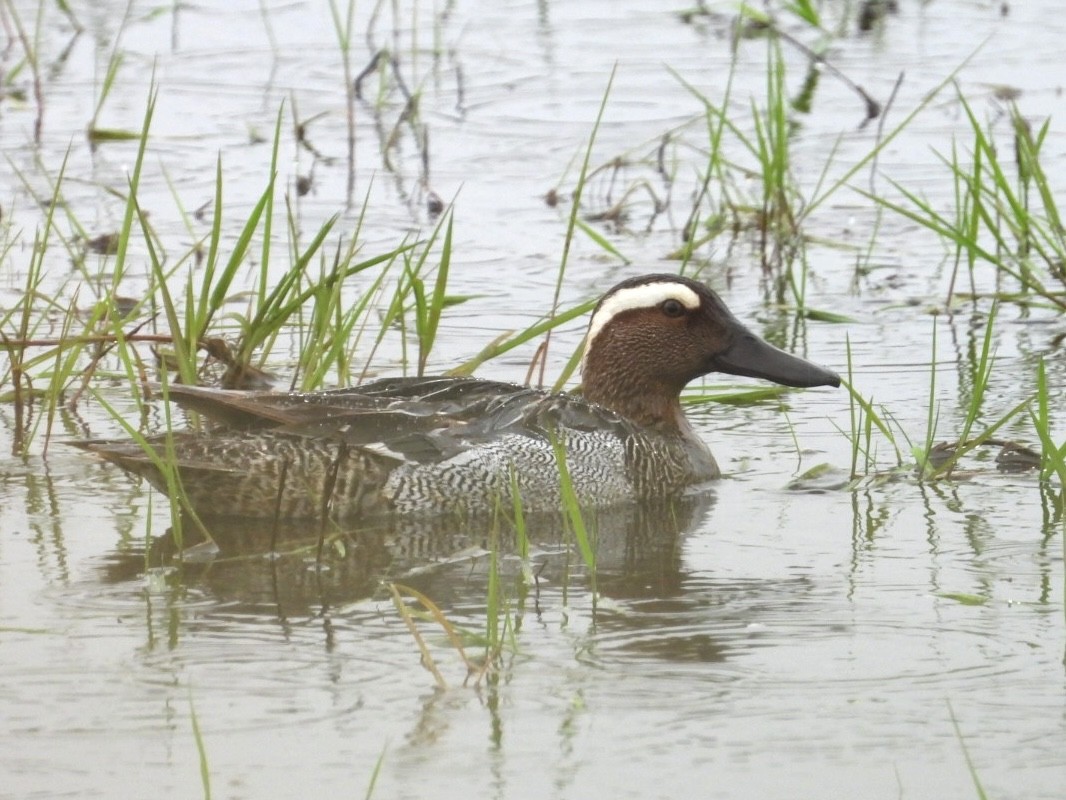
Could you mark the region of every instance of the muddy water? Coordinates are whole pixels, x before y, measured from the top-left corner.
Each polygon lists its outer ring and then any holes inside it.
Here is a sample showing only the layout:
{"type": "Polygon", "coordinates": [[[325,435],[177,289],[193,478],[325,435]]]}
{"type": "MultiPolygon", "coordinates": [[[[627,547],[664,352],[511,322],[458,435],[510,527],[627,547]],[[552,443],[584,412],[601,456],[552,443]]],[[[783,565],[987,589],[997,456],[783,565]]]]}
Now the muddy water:
{"type": "MultiPolygon", "coordinates": [[[[362,796],[378,773],[374,797],[977,797],[966,756],[991,797],[1060,798],[1064,781],[1063,534],[1034,475],[998,475],[985,457],[956,483],[869,482],[852,491],[795,492],[784,487],[797,472],[819,463],[850,466],[848,397],[822,388],[756,407],[700,407],[691,416],[731,476],[658,526],[636,518],[603,519],[598,600],[547,522],[535,529],[538,587],[521,598],[510,560],[503,565],[518,633],[497,680],[464,687],[465,669],[439,635],[429,639],[449,689],[437,689],[380,581],[395,578],[430,594],[457,626],[485,630],[486,528],[359,531],[328,555],[330,570],[316,574],[305,550],[266,560],[252,530],[216,559],[163,571],[149,542],[168,526],[163,498],[59,445],[5,461],[0,489],[0,795],[15,797],[195,796],[202,793],[194,716],[217,797],[362,796]]],[[[359,73],[376,47],[393,49],[430,135],[428,175],[410,129],[401,129],[387,168],[381,154],[404,104],[389,80],[381,100],[357,104],[355,164],[348,163],[343,67],[327,4],[235,2],[223,9],[134,6],[124,29],[122,2],[77,9],[81,37],[50,3],[41,17],[42,141],[33,145],[36,106],[24,68],[0,106],[5,235],[0,301],[8,309],[22,290],[34,233],[44,222],[29,189],[43,197],[69,150],[64,198],[90,236],[116,229],[134,144],[87,147],[84,137],[118,33],[124,59],[98,125],[138,129],[154,73],[160,93],[140,199],[163,243],[179,256],[210,223],[183,223],[173,194],[190,213],[213,198],[215,159],[222,155],[227,229],[234,233],[268,179],[272,126],[285,103],[279,180],[290,189],[314,171],[311,193],[292,200],[304,237],[337,212],[349,232],[368,197],[363,235],[368,253],[430,228],[426,192],[456,203],[452,291],[476,296],[450,314],[434,358],[444,368],[549,307],[569,207],[544,204],[553,187],[566,196],[612,69],[617,68],[593,163],[629,156],[617,184],[591,183],[588,211],[608,208],[625,185],[645,179],[669,207],[660,216],[636,193],[623,229],[600,228],[631,263],[619,262],[579,235],[572,252],[564,299],[581,301],[638,272],[670,269],[702,158],[701,106],[668,69],[720,103],[730,74],[729,4],[708,3],[713,15],[690,22],[641,2],[464,3],[401,9],[399,22],[360,6],[354,20],[352,70],[359,73]],[[672,189],[657,175],[654,156],[666,131],[677,130],[672,189]],[[317,158],[293,140],[291,108],[307,126],[317,158]]],[[[910,434],[923,438],[934,353],[941,431],[957,431],[982,313],[928,314],[944,297],[950,269],[944,244],[902,219],[885,216],[870,248],[875,212],[858,193],[840,190],[811,217],[807,231],[828,244],[809,247],[808,304],[850,316],[850,324],[798,323],[767,304],[751,244],[713,243],[705,275],[742,317],[783,344],[842,371],[850,339],[857,388],[886,405],[910,434]]],[[[1017,87],[1021,112],[1037,123],[1054,114],[1045,153],[1050,176],[1063,172],[1061,48],[1066,26],[1054,3],[954,2],[899,3],[900,11],[860,36],[853,15],[830,51],[837,67],[882,101],[903,72],[886,131],[965,61],[958,83],[981,117],[1002,116],[995,86],[1017,87]]],[[[853,184],[883,188],[893,179],[948,207],[954,190],[938,159],[965,126],[950,90],[931,103],[853,184]]],[[[811,190],[833,148],[835,176],[873,147],[878,132],[849,88],[825,74],[792,142],[796,179],[811,190]]],[[[993,420],[1032,390],[1036,359],[1045,354],[1053,387],[1066,379],[1054,345],[1065,326],[1057,315],[1004,306],[995,330],[997,359],[985,416],[993,420]]],[[[766,45],[756,38],[739,45],[732,90],[737,116],[764,91],[766,45]]],[[[80,282],[61,247],[51,248],[44,290],[70,302],[80,282]]],[[[118,432],[101,408],[86,402],[55,439],[118,432]]],[[[528,350],[482,368],[481,374],[521,380],[528,350]]],[[[793,90],[806,66],[796,50],[783,48],[793,90]]],[[[2,451],[10,452],[14,415],[0,407],[2,451]]],[[[16,2],[22,23],[32,33],[36,6],[16,2]]],[[[146,283],[135,268],[122,291],[134,296],[146,283]]],[[[369,99],[384,85],[376,74],[363,84],[369,99]]],[[[22,57],[16,44],[3,56],[8,70],[22,57]]],[[[1021,422],[1006,435],[1036,441],[1021,422]]]]}

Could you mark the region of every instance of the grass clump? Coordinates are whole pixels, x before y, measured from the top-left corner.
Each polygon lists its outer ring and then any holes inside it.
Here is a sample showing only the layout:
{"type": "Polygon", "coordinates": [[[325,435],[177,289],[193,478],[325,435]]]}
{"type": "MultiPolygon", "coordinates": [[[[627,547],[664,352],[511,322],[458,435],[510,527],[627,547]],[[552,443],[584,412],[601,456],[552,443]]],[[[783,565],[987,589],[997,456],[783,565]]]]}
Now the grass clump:
{"type": "Polygon", "coordinates": [[[974,298],[988,296],[1011,302],[1022,303],[1043,302],[1060,311],[1066,310],[1066,234],[1054,191],[1040,158],[1048,136],[1050,120],[1044,122],[1035,132],[1012,101],[1005,116],[1009,124],[1010,146],[996,141],[993,123],[983,125],[964,95],[957,89],[957,100],[970,127],[969,160],[955,146],[940,158],[954,184],[954,208],[946,212],[939,211],[933,203],[895,181],[891,183],[903,197],[902,202],[875,196],[873,200],[927,229],[954,247],[954,266],[947,302],[958,296],[974,298]],[[977,272],[981,265],[991,267],[993,288],[988,290],[977,272]],[[969,280],[969,295],[958,290],[958,277],[963,267],[969,280]]]}

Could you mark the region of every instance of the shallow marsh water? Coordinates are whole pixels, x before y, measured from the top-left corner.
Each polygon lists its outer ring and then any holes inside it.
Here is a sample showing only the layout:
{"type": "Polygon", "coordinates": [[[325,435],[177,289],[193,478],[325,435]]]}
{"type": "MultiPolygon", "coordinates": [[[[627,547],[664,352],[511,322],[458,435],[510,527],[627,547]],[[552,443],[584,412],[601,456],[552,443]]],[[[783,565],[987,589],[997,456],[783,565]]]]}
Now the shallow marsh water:
{"type": "MultiPolygon", "coordinates": [[[[57,441],[119,431],[97,404],[85,402],[48,447],[3,462],[0,502],[0,795],[15,797],[193,796],[202,793],[193,712],[202,735],[214,797],[362,796],[380,759],[375,797],[976,797],[963,745],[990,797],[1060,798],[1066,782],[1062,531],[1035,476],[997,474],[988,458],[970,459],[968,473],[953,482],[869,481],[852,490],[787,491],[788,480],[816,463],[850,467],[847,394],[819,388],[756,406],[697,406],[690,415],[730,475],[656,536],[629,520],[605,522],[596,609],[585,573],[567,561],[546,527],[535,532],[542,581],[521,605],[521,629],[497,679],[464,688],[465,669],[440,636],[429,640],[451,688],[438,690],[380,581],[393,578],[425,590],[457,625],[484,631],[486,585],[485,528],[444,533],[385,530],[334,556],[329,574],[315,575],[305,555],[192,563],[177,571],[144,570],[146,540],[167,528],[166,500],[57,441]]],[[[645,178],[663,132],[683,125],[679,140],[699,143],[701,107],[666,67],[720,101],[730,67],[729,3],[693,23],[640,2],[461,3],[403,11],[395,41],[388,20],[374,27],[377,44],[395,47],[409,84],[423,87],[421,111],[431,136],[429,188],[456,205],[451,291],[475,297],[448,312],[433,364],[442,369],[474,354],[490,339],[548,311],[569,209],[543,203],[553,187],[566,197],[614,64],[618,65],[593,163],[636,153],[619,181],[645,178]]],[[[401,134],[391,173],[382,166],[381,139],[398,118],[400,100],[358,105],[354,203],[348,210],[343,73],[327,3],[236,3],[220,9],[134,6],[120,45],[127,55],[99,124],[137,130],[154,68],[160,91],[141,203],[175,253],[191,245],[162,170],[189,211],[213,198],[215,157],[221,153],[231,232],[267,182],[270,135],[281,103],[295,104],[320,152],[311,193],[294,201],[305,236],[335,212],[349,231],[368,196],[362,235],[369,253],[430,227],[412,139],[401,134]]],[[[844,372],[850,339],[857,388],[891,410],[905,430],[924,437],[934,325],[941,438],[958,429],[986,305],[940,315],[950,268],[942,242],[887,214],[864,261],[876,213],[862,196],[842,189],[807,224],[828,246],[809,246],[808,305],[848,315],[853,323],[801,323],[766,302],[754,248],[717,242],[705,274],[739,315],[773,340],[844,372]]],[[[1066,26],[1054,3],[954,2],[905,3],[870,34],[834,39],[833,63],[880,100],[907,73],[891,114],[906,114],[984,42],[959,76],[961,90],[983,116],[1002,113],[993,86],[1018,87],[1021,112],[1038,123],[1052,114],[1045,168],[1054,177],[1066,162],[1060,50],[1066,26]]],[[[124,205],[106,190],[123,186],[136,144],[110,143],[91,151],[83,137],[126,4],[96,3],[78,14],[88,31],[57,61],[72,34],[62,15],[47,5],[41,39],[45,105],[41,145],[32,144],[35,104],[6,96],[0,109],[5,237],[0,305],[11,308],[20,293],[40,212],[14,170],[41,194],[69,150],[65,199],[93,236],[116,228],[124,205]]],[[[649,207],[634,203],[625,231],[602,229],[632,263],[614,261],[579,235],[562,292],[567,303],[591,298],[625,276],[678,267],[663,257],[677,246],[696,159],[679,171],[670,209],[650,222],[649,207]]],[[[1056,342],[1066,326],[1055,314],[1002,305],[995,329],[997,360],[985,412],[989,421],[1025,398],[1042,355],[1060,405],[1066,370],[1056,342]]],[[[945,91],[879,157],[877,185],[895,180],[947,206],[952,181],[937,159],[965,129],[955,96],[945,91]]],[[[792,160],[800,183],[813,186],[835,142],[841,171],[875,143],[855,94],[823,74],[812,110],[794,134],[792,160]]],[[[739,109],[764,91],[766,48],[758,39],[739,46],[733,94],[739,109]]],[[[281,180],[289,188],[312,167],[286,122],[281,180]]],[[[57,247],[43,289],[70,302],[78,284],[57,247]]],[[[522,380],[531,349],[482,366],[481,375],[522,380]]],[[[550,359],[558,370],[582,331],[569,325],[550,359]]],[[[606,182],[589,184],[590,211],[609,204],[606,182]]],[[[15,419],[0,407],[0,440],[9,453],[15,419]]],[[[785,47],[790,83],[801,80],[804,58],[785,47]]],[[[370,60],[369,44],[355,37],[354,70],[370,60]]],[[[122,290],[134,297],[148,282],[134,271],[122,290]]],[[[1023,419],[1006,434],[1036,443],[1023,419]]],[[[355,30],[367,30],[370,9],[359,8],[355,30]]],[[[37,7],[14,3],[27,25],[37,7]]]]}

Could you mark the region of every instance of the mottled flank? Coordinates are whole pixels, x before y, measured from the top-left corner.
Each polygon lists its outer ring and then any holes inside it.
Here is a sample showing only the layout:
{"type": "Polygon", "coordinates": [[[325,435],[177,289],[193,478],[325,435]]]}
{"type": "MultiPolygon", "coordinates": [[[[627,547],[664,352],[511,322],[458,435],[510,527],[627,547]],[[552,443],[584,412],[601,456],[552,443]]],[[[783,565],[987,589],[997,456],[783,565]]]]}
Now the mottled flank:
{"type": "MultiPolygon", "coordinates": [[[[793,386],[839,385],[836,374],[770,346],[739,323],[715,294],[697,282],[673,276],[653,275],[624,281],[606,294],[592,315],[583,368],[583,398],[479,379],[442,377],[386,379],[350,389],[310,393],[238,392],[183,386],[170,386],[169,398],[214,420],[221,429],[208,433],[181,433],[149,440],[159,460],[173,460],[188,502],[200,515],[290,519],[452,512],[473,513],[511,507],[516,486],[525,511],[557,511],[561,504],[560,470],[556,452],[561,448],[577,498],[586,508],[676,496],[690,486],[718,477],[719,469],[709,450],[693,432],[680,406],[680,392],[690,380],[713,371],[765,378],[793,386]]],[[[92,441],[77,443],[167,491],[167,480],[152,458],[133,442],[92,441]]]]}
{"type": "MultiPolygon", "coordinates": [[[[290,519],[317,518],[326,510],[331,516],[358,513],[381,513],[390,509],[381,489],[394,462],[331,439],[314,439],[267,431],[253,433],[233,432],[217,434],[174,434],[172,449],[185,495],[193,509],[209,516],[237,516],[290,519]]],[[[91,442],[87,448],[131,472],[143,476],[160,491],[167,492],[167,480],[138,445],[127,442],[91,442]]],[[[148,439],[159,456],[167,461],[165,436],[148,439]]]]}

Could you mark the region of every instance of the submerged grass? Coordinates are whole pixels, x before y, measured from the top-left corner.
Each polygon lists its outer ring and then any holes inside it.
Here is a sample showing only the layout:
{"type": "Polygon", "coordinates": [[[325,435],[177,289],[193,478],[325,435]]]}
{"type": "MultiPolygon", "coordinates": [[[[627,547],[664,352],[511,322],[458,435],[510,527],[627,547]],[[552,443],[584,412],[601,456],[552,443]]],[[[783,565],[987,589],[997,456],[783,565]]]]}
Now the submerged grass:
{"type": "MultiPolygon", "coordinates": [[[[484,659],[479,662],[467,655],[465,643],[469,641],[486,641],[480,637],[473,636],[455,626],[440,607],[424,593],[407,585],[389,582],[388,587],[396,609],[406,625],[420,652],[423,666],[431,672],[438,687],[442,689],[448,688],[448,683],[433,657],[433,652],[419,628],[418,622],[431,622],[438,626],[466,669],[466,681],[472,676],[477,684],[495,664],[498,651],[488,650],[484,659]],[[405,596],[421,606],[421,610],[408,604],[405,596]]],[[[494,623],[495,614],[491,612],[488,616],[490,628],[494,623]]]]}

